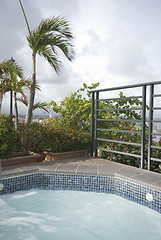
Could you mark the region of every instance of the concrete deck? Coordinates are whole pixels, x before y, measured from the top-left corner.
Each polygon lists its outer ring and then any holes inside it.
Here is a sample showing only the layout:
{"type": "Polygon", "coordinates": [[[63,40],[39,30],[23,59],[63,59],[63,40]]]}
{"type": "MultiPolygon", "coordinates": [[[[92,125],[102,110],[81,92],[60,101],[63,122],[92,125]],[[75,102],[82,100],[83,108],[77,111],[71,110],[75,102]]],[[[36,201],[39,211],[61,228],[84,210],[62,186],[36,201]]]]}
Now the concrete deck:
{"type": "Polygon", "coordinates": [[[12,167],[7,167],[2,169],[2,178],[34,172],[46,172],[59,173],[78,174],[82,174],[101,175],[105,176],[106,175],[110,175],[118,177],[147,186],[154,189],[161,191],[161,174],[149,171],[136,168],[107,160],[103,159],[90,157],[89,158],[85,157],[87,158],[83,158],[72,160],[74,159],[68,160],[62,160],[50,162],[36,163],[34,164],[20,165],[12,167]]]}

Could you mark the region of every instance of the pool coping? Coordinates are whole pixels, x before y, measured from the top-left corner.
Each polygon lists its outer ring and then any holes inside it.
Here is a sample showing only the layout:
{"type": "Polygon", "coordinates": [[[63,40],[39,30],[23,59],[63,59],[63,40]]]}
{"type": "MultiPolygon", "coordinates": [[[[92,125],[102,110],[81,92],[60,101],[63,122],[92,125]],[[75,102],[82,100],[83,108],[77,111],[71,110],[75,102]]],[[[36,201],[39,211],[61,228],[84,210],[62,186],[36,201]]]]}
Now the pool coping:
{"type": "Polygon", "coordinates": [[[82,174],[89,175],[108,176],[112,176],[121,178],[141,185],[147,186],[147,187],[161,191],[161,174],[154,172],[134,167],[115,162],[99,158],[93,157],[83,157],[81,158],[64,160],[60,160],[49,162],[44,162],[20,165],[9,167],[4,167],[2,170],[2,179],[15,176],[38,172],[58,173],[75,174],[77,175],[82,174]]]}

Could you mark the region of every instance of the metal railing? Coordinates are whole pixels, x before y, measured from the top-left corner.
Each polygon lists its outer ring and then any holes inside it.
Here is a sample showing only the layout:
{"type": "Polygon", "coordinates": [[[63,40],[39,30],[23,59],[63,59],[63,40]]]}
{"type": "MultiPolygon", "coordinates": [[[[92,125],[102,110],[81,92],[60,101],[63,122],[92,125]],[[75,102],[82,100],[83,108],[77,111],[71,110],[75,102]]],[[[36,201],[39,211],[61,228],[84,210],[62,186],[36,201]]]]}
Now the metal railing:
{"type": "Polygon", "coordinates": [[[160,158],[153,157],[153,150],[157,151],[161,150],[160,146],[153,145],[153,139],[154,135],[160,137],[161,137],[161,132],[157,133],[153,132],[153,127],[154,123],[161,123],[161,117],[158,121],[154,119],[154,111],[161,111],[161,94],[155,94],[155,88],[161,87],[161,81],[157,81],[155,82],[150,82],[146,83],[123,86],[90,91],[92,100],[91,109],[91,134],[92,138],[91,155],[98,156],[98,150],[121,155],[124,155],[136,158],[140,158],[140,167],[143,168],[145,167],[145,148],[147,143],[148,145],[148,170],[151,170],[151,161],[161,162],[160,158]],[[108,133],[133,134],[137,134],[141,136],[140,138],[140,142],[123,141],[123,140],[103,138],[99,137],[99,132],[108,133]],[[101,108],[99,103],[104,103],[107,107],[109,103],[119,100],[134,100],[139,99],[141,107],[132,107],[122,108],[114,106],[114,104],[112,108],[101,108]],[[106,147],[100,146],[100,142],[126,145],[130,145],[140,147],[140,151],[136,154],[130,152],[118,151],[115,149],[110,149],[110,147],[106,147]],[[124,122],[137,125],[139,124],[139,130],[131,129],[130,131],[122,129],[102,127],[103,123],[107,122],[115,124],[119,122],[124,122]],[[140,111],[141,116],[140,119],[131,118],[123,117],[123,113],[119,118],[112,118],[106,117],[106,113],[109,117],[108,112],[113,112],[117,113],[118,112],[130,112],[140,111]],[[120,97],[112,97],[108,98],[109,94],[111,97],[111,92],[125,89],[131,92],[134,88],[137,91],[141,90],[141,94],[136,96],[120,97]],[[160,102],[160,106],[154,107],[154,100],[157,98],[160,102]],[[146,137],[145,135],[148,128],[148,144],[146,141],[146,137]],[[101,98],[100,95],[102,93],[106,95],[105,97],[101,98]],[[105,117],[99,117],[103,111],[105,117]],[[149,90],[149,95],[148,97],[147,90],[149,90]]]}

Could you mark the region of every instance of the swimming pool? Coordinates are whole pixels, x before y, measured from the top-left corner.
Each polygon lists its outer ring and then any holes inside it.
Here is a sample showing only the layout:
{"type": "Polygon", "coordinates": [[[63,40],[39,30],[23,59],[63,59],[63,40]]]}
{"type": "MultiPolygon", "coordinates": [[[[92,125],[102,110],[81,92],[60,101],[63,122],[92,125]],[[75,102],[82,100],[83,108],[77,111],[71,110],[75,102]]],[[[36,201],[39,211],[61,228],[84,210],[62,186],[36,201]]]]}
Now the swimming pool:
{"type": "Polygon", "coordinates": [[[161,215],[155,211],[117,196],[114,194],[109,194],[92,192],[70,191],[63,190],[55,191],[35,189],[25,191],[21,191],[7,195],[2,195],[0,198],[0,239],[9,240],[42,240],[46,239],[59,240],[66,239],[83,240],[116,240],[121,239],[140,240],[144,239],[149,240],[153,239],[157,240],[161,240],[161,215]]]}
{"type": "MultiPolygon", "coordinates": [[[[115,196],[116,195],[125,199],[139,204],[147,207],[148,210],[154,210],[159,213],[161,213],[161,191],[126,180],[118,177],[106,175],[107,176],[97,175],[75,174],[71,174],[44,172],[35,172],[32,173],[11,177],[0,179],[0,195],[7,196],[11,196],[11,194],[18,191],[43,190],[56,190],[50,192],[54,192],[57,190],[67,190],[71,195],[71,191],[78,192],[97,193],[106,193],[105,195],[111,194],[115,196]]],[[[26,238],[26,240],[36,240],[37,238],[32,237],[30,238],[26,238]]],[[[149,213],[150,219],[151,217],[151,213],[149,213]]],[[[152,225],[156,225],[155,221],[152,225]]],[[[7,239],[2,237],[1,237],[1,239],[7,239]]],[[[124,240],[127,238],[123,238],[124,240]]],[[[157,240],[157,238],[154,239],[157,240]]]]}
{"type": "Polygon", "coordinates": [[[15,177],[4,178],[0,180],[1,189],[0,194],[7,194],[22,190],[38,189],[51,190],[62,190],[83,191],[115,194],[122,197],[132,201],[148,207],[160,213],[161,213],[161,191],[126,180],[118,177],[112,176],[91,175],[79,174],[69,174],[57,173],[37,172],[28,174],[15,176],[15,177]]]}

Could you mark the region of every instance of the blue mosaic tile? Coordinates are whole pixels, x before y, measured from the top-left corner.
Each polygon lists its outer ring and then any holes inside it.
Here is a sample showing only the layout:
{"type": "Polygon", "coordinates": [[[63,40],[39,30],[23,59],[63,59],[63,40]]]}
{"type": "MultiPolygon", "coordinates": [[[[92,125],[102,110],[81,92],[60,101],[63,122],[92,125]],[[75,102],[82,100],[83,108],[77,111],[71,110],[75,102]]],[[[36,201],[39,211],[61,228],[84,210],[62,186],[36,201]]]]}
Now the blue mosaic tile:
{"type": "Polygon", "coordinates": [[[3,194],[8,194],[12,193],[16,191],[27,190],[39,188],[39,189],[54,190],[65,190],[93,192],[104,193],[108,193],[115,194],[119,196],[148,207],[160,213],[161,213],[161,192],[142,185],[119,178],[110,176],[98,176],[78,174],[78,175],[71,174],[51,173],[34,173],[30,174],[19,176],[2,179],[0,181],[4,186],[2,191],[0,191],[0,195],[3,194]],[[152,194],[153,200],[149,202],[146,198],[147,193],[152,194]]]}

